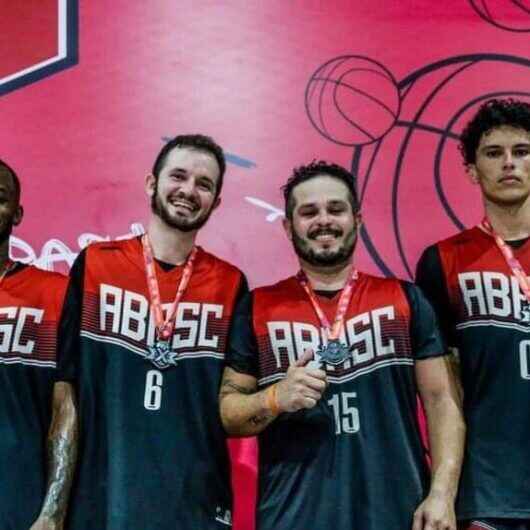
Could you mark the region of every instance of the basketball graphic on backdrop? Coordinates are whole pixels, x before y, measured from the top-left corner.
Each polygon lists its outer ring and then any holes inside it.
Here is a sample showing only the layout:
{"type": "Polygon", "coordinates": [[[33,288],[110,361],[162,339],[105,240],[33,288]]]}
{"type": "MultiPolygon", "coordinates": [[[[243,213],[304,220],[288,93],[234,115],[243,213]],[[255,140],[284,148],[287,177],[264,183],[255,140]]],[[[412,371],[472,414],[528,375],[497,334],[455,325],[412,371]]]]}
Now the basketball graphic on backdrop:
{"type": "Polygon", "coordinates": [[[530,32],[530,5],[527,0],[469,0],[470,4],[482,19],[500,29],[515,32],[530,32]]]}
{"type": "Polygon", "coordinates": [[[351,55],[334,58],[321,66],[313,74],[306,87],[305,102],[308,115],[316,129],[323,135],[334,143],[347,146],[357,146],[369,144],[382,138],[395,124],[400,112],[400,96],[396,81],[390,71],[380,63],[366,57],[351,55]]]}
{"type": "MultiPolygon", "coordinates": [[[[382,135],[375,141],[353,144],[351,171],[356,176],[358,191],[363,207],[363,223],[361,234],[364,245],[381,272],[385,275],[412,278],[415,260],[426,245],[473,224],[480,218],[482,206],[477,189],[469,185],[458,149],[459,135],[464,125],[484,101],[493,98],[513,97],[530,101],[530,59],[496,54],[474,54],[448,58],[422,67],[408,75],[397,83],[400,96],[399,119],[394,119],[388,131],[389,113],[381,113],[377,123],[375,112],[370,130],[375,137],[378,130],[382,135]],[[476,80],[480,78],[480,90],[477,92],[476,80]]],[[[336,131],[329,122],[333,119],[343,120],[342,113],[354,118],[358,116],[357,108],[337,108],[334,116],[330,110],[324,107],[321,114],[327,118],[325,133],[315,120],[319,109],[316,105],[307,109],[310,120],[323,136],[337,143],[337,138],[330,138],[329,131],[336,131]]],[[[338,78],[329,65],[344,65],[344,57],[339,57],[320,66],[308,82],[306,93],[318,102],[317,88],[311,95],[310,88],[325,78],[338,78]]],[[[354,138],[361,139],[361,132],[350,130],[354,138]]],[[[387,70],[380,65],[378,72],[387,70]]]]}

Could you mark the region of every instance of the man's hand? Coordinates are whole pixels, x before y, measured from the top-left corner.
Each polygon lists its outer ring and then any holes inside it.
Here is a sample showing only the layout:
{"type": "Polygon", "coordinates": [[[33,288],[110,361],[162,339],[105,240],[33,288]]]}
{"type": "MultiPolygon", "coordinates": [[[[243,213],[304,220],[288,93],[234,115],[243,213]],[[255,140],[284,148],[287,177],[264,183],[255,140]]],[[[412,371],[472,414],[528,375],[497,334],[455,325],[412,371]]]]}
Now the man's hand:
{"type": "Polygon", "coordinates": [[[456,530],[456,520],[454,508],[454,499],[452,496],[439,493],[430,493],[417,509],[414,514],[412,530],[456,530]]]}
{"type": "Polygon", "coordinates": [[[63,524],[55,522],[48,518],[44,516],[40,516],[30,528],[29,530],[63,530],[63,524]]]}
{"type": "Polygon", "coordinates": [[[314,355],[313,351],[309,349],[292,365],[289,368],[284,379],[277,383],[276,395],[279,409],[283,412],[293,412],[303,409],[308,409],[313,408],[320,399],[326,388],[327,384],[326,372],[321,369],[307,367],[308,363],[313,359],[314,355]]]}

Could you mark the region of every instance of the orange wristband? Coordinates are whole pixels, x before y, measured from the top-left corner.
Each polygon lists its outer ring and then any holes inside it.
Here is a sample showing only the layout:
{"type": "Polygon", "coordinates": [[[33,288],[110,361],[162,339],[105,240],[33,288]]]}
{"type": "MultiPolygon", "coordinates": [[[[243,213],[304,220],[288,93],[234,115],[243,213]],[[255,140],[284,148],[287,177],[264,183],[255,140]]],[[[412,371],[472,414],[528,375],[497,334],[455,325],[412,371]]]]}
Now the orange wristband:
{"type": "Polygon", "coordinates": [[[277,397],[277,384],[273,384],[268,387],[265,392],[265,404],[266,408],[270,409],[273,414],[277,416],[281,412],[277,397]]]}

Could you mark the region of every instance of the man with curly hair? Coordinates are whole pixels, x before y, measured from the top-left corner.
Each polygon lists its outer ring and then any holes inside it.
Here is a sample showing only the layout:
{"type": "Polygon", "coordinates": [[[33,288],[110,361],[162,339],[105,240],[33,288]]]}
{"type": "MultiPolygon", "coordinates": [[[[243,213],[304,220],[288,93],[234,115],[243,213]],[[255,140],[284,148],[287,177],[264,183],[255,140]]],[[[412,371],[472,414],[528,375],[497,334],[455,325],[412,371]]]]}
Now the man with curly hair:
{"type": "Polygon", "coordinates": [[[464,410],[467,427],[467,442],[457,504],[457,515],[464,529],[530,530],[530,418],[527,407],[530,400],[530,285],[528,278],[530,266],[530,106],[527,102],[508,99],[487,101],[466,126],[461,137],[461,150],[466,168],[472,182],[480,187],[485,212],[484,219],[476,226],[427,248],[418,263],[417,281],[435,308],[449,343],[457,353],[464,399],[464,410]]]}
{"type": "Polygon", "coordinates": [[[227,362],[221,388],[221,418],[228,433],[234,436],[259,435],[259,492],[257,524],[258,530],[328,530],[332,528],[370,530],[411,530],[455,529],[454,503],[463,449],[464,427],[455,387],[431,309],[416,286],[393,279],[377,278],[357,271],[352,261],[361,219],[353,175],[338,165],[316,162],[296,169],[284,188],[286,215],[284,227],[298,257],[300,272],[274,285],[257,289],[241,301],[236,313],[227,362]],[[428,417],[433,468],[430,476],[417,423],[417,388],[422,397],[428,417]]]}

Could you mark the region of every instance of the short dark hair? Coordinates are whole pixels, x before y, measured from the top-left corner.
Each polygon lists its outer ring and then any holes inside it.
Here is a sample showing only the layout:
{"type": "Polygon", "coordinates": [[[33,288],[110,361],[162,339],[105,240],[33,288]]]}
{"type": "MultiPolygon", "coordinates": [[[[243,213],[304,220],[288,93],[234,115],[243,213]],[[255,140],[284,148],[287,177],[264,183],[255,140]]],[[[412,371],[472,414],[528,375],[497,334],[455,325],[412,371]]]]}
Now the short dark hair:
{"type": "Polygon", "coordinates": [[[510,98],[506,99],[491,99],[482,104],[477,112],[471,120],[466,125],[461,135],[459,149],[462,155],[465,167],[476,162],[476,152],[483,134],[487,133],[493,129],[502,126],[509,126],[525,130],[530,133],[530,104],[519,100],[510,98]]]}
{"type": "Polygon", "coordinates": [[[0,174],[4,173],[9,175],[13,182],[16,200],[19,202],[21,193],[21,186],[19,178],[15,171],[4,161],[0,158],[0,174]]]}
{"type": "Polygon", "coordinates": [[[292,216],[295,205],[293,195],[293,191],[296,186],[317,176],[326,175],[337,179],[344,183],[350,192],[349,200],[354,213],[358,212],[360,208],[356,187],[356,180],[352,173],[351,173],[344,168],[336,164],[327,162],[323,160],[314,160],[309,164],[294,168],[292,174],[282,188],[285,204],[285,214],[288,219],[292,219],[292,216]]]}
{"type": "Polygon", "coordinates": [[[152,172],[157,180],[162,169],[166,161],[168,154],[175,148],[189,148],[208,152],[214,156],[218,164],[220,173],[216,189],[216,197],[219,196],[222,187],[224,174],[226,170],[226,162],[223,150],[211,137],[199,134],[191,134],[189,135],[179,135],[169,140],[163,147],[157,156],[153,166],[152,172]]]}

